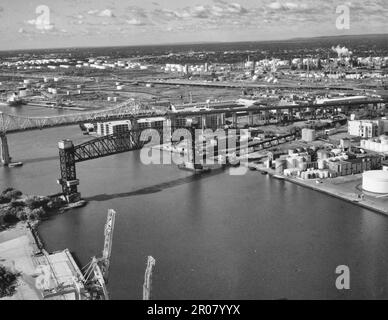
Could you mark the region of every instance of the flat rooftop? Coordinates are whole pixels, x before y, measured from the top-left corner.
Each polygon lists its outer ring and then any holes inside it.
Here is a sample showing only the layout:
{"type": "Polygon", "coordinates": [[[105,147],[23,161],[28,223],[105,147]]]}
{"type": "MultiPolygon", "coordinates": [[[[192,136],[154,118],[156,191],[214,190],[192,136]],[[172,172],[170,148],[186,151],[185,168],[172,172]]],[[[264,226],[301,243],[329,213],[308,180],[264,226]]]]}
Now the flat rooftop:
{"type": "Polygon", "coordinates": [[[76,300],[75,290],[69,290],[74,288],[75,278],[82,289],[82,285],[83,275],[74,260],[70,252],[66,249],[62,251],[51,254],[45,252],[37,253],[38,250],[34,239],[31,233],[28,229],[10,229],[2,232],[2,236],[0,239],[0,263],[14,272],[19,272],[18,284],[14,295],[10,297],[5,297],[0,300],[43,300],[46,295],[46,299],[65,300],[76,300]],[[36,284],[38,277],[42,274],[42,270],[48,270],[48,276],[41,286],[36,284]],[[48,296],[47,294],[57,292],[59,288],[66,289],[62,294],[48,296]]]}

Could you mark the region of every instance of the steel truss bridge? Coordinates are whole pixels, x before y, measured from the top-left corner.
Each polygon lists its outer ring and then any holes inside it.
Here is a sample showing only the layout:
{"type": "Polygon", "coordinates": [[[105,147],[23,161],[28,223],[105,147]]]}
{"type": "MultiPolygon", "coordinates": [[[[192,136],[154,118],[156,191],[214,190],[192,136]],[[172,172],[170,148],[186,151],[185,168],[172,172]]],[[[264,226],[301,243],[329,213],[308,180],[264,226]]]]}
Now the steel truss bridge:
{"type": "Polygon", "coordinates": [[[13,115],[0,112],[0,135],[24,131],[41,129],[87,123],[92,123],[119,120],[135,119],[151,117],[164,116],[169,118],[195,116],[203,116],[215,114],[225,114],[234,115],[245,112],[250,114],[265,113],[275,110],[279,113],[286,110],[292,116],[295,111],[299,111],[310,110],[315,111],[319,109],[334,110],[340,108],[351,109],[371,105],[377,108],[377,106],[388,102],[388,98],[367,101],[344,103],[293,105],[275,106],[264,105],[256,106],[243,106],[237,103],[229,102],[209,104],[205,103],[197,103],[198,111],[183,111],[173,112],[164,107],[152,106],[132,100],[124,102],[115,107],[99,111],[82,112],[71,114],[66,114],[58,116],[36,117],[13,115]],[[209,107],[212,109],[201,109],[204,107],[209,107]]]}
{"type": "Polygon", "coordinates": [[[58,116],[34,117],[15,115],[0,112],[0,134],[14,133],[24,131],[42,129],[86,123],[90,122],[109,121],[112,119],[128,119],[140,117],[148,117],[164,115],[166,114],[166,108],[164,107],[151,106],[134,100],[128,100],[114,107],[100,111],[81,112],[72,114],[66,114],[58,116]]]}
{"type": "MultiPolygon", "coordinates": [[[[154,129],[133,130],[117,135],[108,135],[94,139],[76,146],[69,140],[60,141],[58,144],[59,150],[60,169],[61,177],[57,181],[62,187],[63,193],[69,202],[77,201],[80,197],[77,188],[79,181],[76,174],[76,163],[82,162],[140,149],[146,144],[152,141],[156,141],[156,144],[166,142],[166,131],[162,128],[152,128],[154,129]]],[[[195,129],[192,127],[191,132],[195,129]]],[[[172,141],[170,136],[169,141],[172,141]]]]}
{"type": "MultiPolygon", "coordinates": [[[[134,130],[118,135],[107,135],[75,146],[70,140],[59,141],[59,148],[60,170],[61,177],[57,181],[62,187],[62,191],[69,202],[77,201],[80,197],[78,190],[79,181],[76,174],[76,164],[82,162],[140,149],[146,145],[151,146],[153,141],[156,144],[171,142],[172,134],[176,130],[187,129],[191,137],[187,137],[183,131],[181,137],[189,138],[189,144],[191,147],[192,162],[194,163],[194,169],[201,169],[206,155],[206,141],[199,142],[197,134],[194,127],[176,127],[167,130],[164,128],[158,128],[138,130],[134,130]]],[[[297,134],[288,134],[281,136],[266,140],[247,144],[248,149],[261,150],[270,148],[280,144],[294,140],[297,134]]],[[[218,156],[220,150],[223,155],[232,150],[239,154],[241,150],[240,145],[240,130],[228,130],[225,136],[227,143],[223,144],[227,149],[219,150],[217,147],[213,156],[218,156]],[[228,149],[232,140],[233,148],[228,149]]],[[[216,130],[213,134],[217,135],[216,130]]]]}

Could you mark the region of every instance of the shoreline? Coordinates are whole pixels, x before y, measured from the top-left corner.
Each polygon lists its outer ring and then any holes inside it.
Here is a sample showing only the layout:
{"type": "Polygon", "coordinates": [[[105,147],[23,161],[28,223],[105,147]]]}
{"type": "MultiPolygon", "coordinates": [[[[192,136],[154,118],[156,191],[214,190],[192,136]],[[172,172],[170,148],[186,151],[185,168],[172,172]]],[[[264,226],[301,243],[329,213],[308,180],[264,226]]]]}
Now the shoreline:
{"type": "MultiPolygon", "coordinates": [[[[369,196],[365,200],[358,199],[354,190],[349,189],[341,190],[335,187],[336,185],[326,181],[325,183],[315,184],[317,179],[307,180],[297,179],[299,178],[285,176],[281,174],[277,174],[274,170],[270,169],[261,168],[257,166],[250,166],[260,172],[266,172],[273,178],[289,182],[324,194],[345,201],[374,212],[388,216],[388,202],[386,210],[383,206],[378,204],[374,199],[369,196]],[[343,193],[347,192],[348,194],[343,193]]],[[[356,175],[356,179],[344,183],[353,183],[359,180],[356,175]]]]}
{"type": "MultiPolygon", "coordinates": [[[[330,183],[326,179],[324,183],[316,184],[317,179],[307,180],[300,179],[296,177],[289,177],[281,174],[277,174],[274,170],[263,168],[250,162],[248,166],[249,169],[254,169],[260,172],[265,172],[272,177],[289,182],[324,194],[345,201],[374,212],[388,216],[388,201],[386,206],[379,204],[378,201],[369,195],[364,199],[357,198],[356,190],[350,189],[342,189],[334,184],[330,183]]],[[[154,149],[167,152],[174,154],[180,154],[183,152],[169,145],[163,144],[161,145],[153,146],[154,149]]],[[[352,183],[362,178],[356,175],[354,180],[345,181],[344,183],[352,183]]]]}
{"type": "Polygon", "coordinates": [[[305,183],[294,178],[284,177],[285,178],[284,180],[312,190],[317,191],[336,198],[340,199],[369,210],[388,216],[388,211],[385,211],[375,205],[362,203],[365,200],[360,200],[356,201],[356,199],[352,199],[349,197],[344,196],[346,195],[340,195],[336,192],[334,190],[332,191],[326,190],[317,186],[315,186],[305,183]]]}

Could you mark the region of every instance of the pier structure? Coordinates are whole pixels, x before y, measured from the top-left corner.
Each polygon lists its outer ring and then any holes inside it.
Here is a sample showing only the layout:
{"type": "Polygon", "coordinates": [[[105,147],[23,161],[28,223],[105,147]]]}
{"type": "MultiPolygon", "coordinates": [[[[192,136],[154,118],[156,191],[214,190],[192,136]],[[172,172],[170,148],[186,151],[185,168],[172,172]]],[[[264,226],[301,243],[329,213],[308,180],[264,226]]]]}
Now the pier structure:
{"type": "Polygon", "coordinates": [[[112,247],[116,213],[113,209],[109,209],[106,222],[104,229],[104,243],[102,253],[100,257],[92,257],[91,261],[82,269],[78,265],[70,251],[66,249],[52,253],[48,253],[43,247],[42,243],[35,229],[30,224],[18,231],[10,230],[5,238],[0,241],[0,254],[2,258],[2,263],[14,271],[20,273],[20,277],[15,292],[11,299],[24,300],[109,300],[109,295],[107,287],[112,247]]]}

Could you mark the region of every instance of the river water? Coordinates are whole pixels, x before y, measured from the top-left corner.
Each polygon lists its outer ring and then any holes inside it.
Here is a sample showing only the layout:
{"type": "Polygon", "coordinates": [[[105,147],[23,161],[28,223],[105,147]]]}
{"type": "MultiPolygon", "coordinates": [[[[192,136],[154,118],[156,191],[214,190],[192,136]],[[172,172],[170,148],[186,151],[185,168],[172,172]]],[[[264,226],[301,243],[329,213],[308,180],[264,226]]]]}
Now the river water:
{"type": "MultiPolygon", "coordinates": [[[[39,231],[48,251],[70,248],[81,265],[85,265],[92,256],[101,254],[103,243],[103,230],[108,208],[114,208],[117,212],[108,288],[113,299],[141,299],[147,255],[152,255],[156,260],[153,282],[153,299],[160,299],[352,299],[388,298],[388,218],[348,203],[290,183],[273,179],[250,171],[245,176],[233,176],[221,171],[201,176],[195,176],[172,165],[145,165],[140,162],[140,152],[136,151],[77,164],[81,195],[91,202],[85,207],[58,215],[40,225],[39,231]],[[340,291],[335,288],[335,268],[341,264],[350,267],[350,290],[340,291]]],[[[10,152],[14,160],[25,162],[22,168],[0,168],[0,190],[10,185],[30,194],[52,194],[61,190],[56,183],[59,173],[57,142],[67,137],[78,143],[85,140],[78,127],[64,127],[9,135],[10,152]]],[[[33,108],[18,112],[37,115],[48,111],[33,108]]]]}

